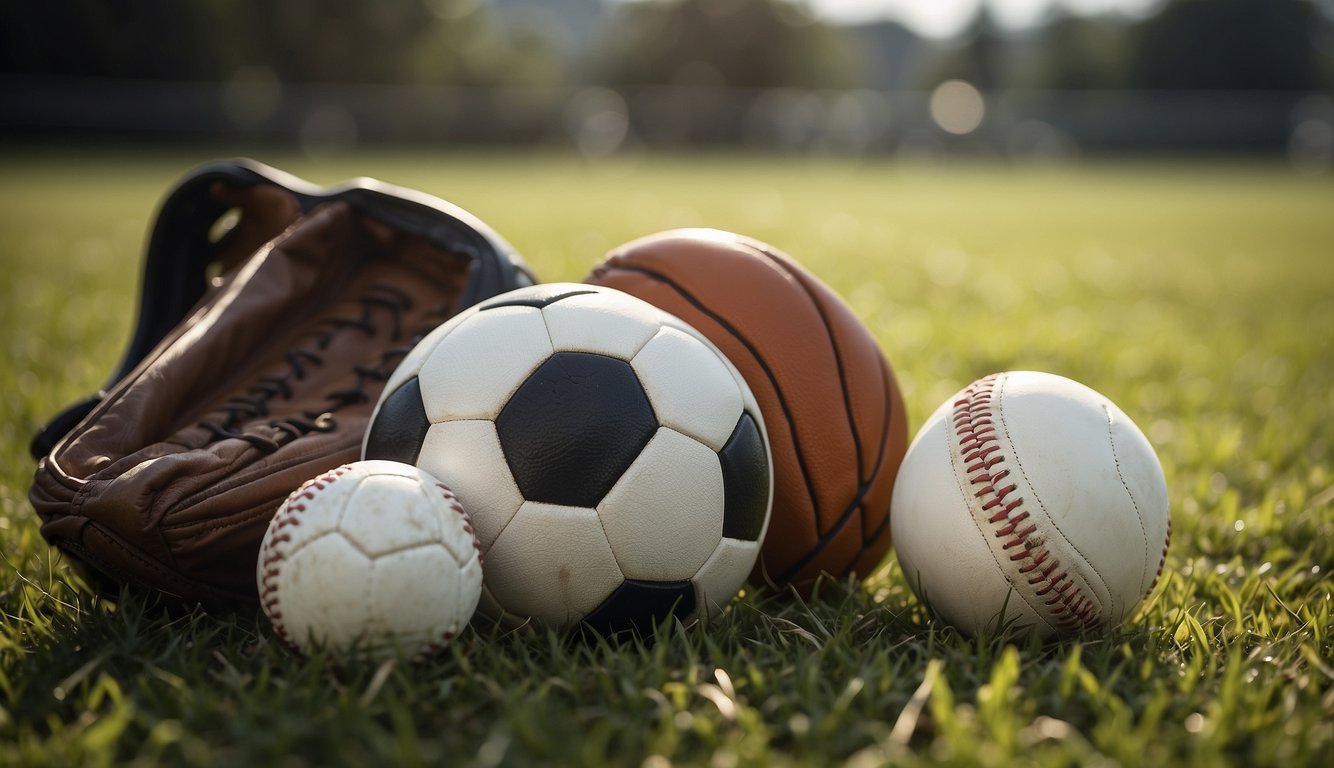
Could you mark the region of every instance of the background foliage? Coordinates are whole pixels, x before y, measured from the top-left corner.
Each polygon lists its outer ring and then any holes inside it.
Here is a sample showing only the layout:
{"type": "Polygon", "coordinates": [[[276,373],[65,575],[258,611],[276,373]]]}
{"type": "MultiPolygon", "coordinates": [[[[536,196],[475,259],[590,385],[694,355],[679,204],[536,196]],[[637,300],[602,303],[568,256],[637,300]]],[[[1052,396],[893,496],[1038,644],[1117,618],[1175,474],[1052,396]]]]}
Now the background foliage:
{"type": "Polygon", "coordinates": [[[958,41],[921,40],[894,21],[839,27],[819,20],[798,0],[644,0],[606,4],[601,0],[380,0],[371,4],[354,0],[193,0],[165,3],[154,0],[53,0],[41,3],[8,3],[0,33],[0,73],[178,81],[226,81],[240,71],[260,68],[284,83],[406,83],[460,85],[712,85],[732,87],[933,87],[943,72],[991,87],[1279,90],[1334,88],[1334,11],[1309,0],[1165,0],[1159,12],[1143,20],[1052,12],[1039,28],[1013,34],[1001,31],[983,4],[971,28],[958,41]]]}

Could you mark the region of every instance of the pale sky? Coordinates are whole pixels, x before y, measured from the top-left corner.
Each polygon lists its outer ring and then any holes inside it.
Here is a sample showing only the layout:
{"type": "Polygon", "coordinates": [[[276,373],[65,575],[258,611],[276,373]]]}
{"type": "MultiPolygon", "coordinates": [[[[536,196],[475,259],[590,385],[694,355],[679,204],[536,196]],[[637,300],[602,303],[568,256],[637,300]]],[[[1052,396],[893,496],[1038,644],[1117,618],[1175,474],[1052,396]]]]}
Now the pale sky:
{"type": "MultiPolygon", "coordinates": [[[[938,37],[948,36],[959,32],[973,17],[982,0],[806,0],[821,17],[835,21],[861,21],[886,18],[899,20],[920,34],[938,37]]],[[[1159,4],[1162,0],[987,0],[998,21],[1007,26],[1025,26],[1034,23],[1052,6],[1062,6],[1080,13],[1118,12],[1130,15],[1142,15],[1159,4]]]]}

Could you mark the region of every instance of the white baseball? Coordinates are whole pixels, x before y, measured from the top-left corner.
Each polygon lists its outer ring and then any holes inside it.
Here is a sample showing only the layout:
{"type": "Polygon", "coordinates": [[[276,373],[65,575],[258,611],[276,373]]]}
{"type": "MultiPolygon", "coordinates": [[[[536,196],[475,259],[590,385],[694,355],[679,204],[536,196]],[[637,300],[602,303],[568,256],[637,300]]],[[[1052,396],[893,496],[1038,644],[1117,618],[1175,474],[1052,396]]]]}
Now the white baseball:
{"type": "Polygon", "coordinates": [[[1032,372],[1005,372],[978,379],[945,402],[924,424],[909,448],[895,484],[890,520],[897,556],[911,588],[940,617],[969,635],[1001,628],[1047,636],[1115,626],[1127,618],[1158,581],[1170,537],[1168,498],[1163,472],[1151,445],[1132,421],[1111,401],[1084,385],[1056,375],[1032,372]]]}
{"type": "Polygon", "coordinates": [[[309,481],[292,493],[272,520],[263,540],[256,572],[263,607],[278,635],[303,653],[320,646],[339,654],[353,650],[382,658],[398,652],[421,655],[451,639],[472,616],[480,596],[482,580],[481,553],[470,519],[451,490],[415,466],[389,461],[361,461],[345,465],[309,481]]]}

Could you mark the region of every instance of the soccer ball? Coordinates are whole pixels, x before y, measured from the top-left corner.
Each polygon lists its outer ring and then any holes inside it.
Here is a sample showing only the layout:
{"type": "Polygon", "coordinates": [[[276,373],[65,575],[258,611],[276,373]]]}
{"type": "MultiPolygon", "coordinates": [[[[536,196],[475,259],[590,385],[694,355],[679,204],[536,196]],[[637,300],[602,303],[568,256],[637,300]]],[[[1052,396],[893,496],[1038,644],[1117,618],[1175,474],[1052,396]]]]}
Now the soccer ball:
{"type": "Polygon", "coordinates": [[[479,598],[482,579],[481,553],[468,516],[450,489],[415,466],[389,461],[364,461],[347,464],[309,481],[292,493],[271,522],[262,542],[257,573],[263,608],[278,634],[300,652],[320,646],[335,652],[362,651],[374,657],[386,657],[398,651],[422,655],[452,638],[473,614],[479,598]]]}
{"type": "Polygon", "coordinates": [[[739,373],[713,345],[684,322],[618,290],[580,284],[546,284],[510,292],[477,305],[436,329],[413,349],[389,379],[367,430],[362,456],[415,463],[453,488],[471,513],[486,561],[479,612],[512,627],[530,619],[561,629],[583,623],[603,635],[633,629],[645,634],[671,615],[685,621],[709,614],[733,597],[752,568],[768,524],[772,500],[772,465],[763,420],[752,394],[739,373]]]}

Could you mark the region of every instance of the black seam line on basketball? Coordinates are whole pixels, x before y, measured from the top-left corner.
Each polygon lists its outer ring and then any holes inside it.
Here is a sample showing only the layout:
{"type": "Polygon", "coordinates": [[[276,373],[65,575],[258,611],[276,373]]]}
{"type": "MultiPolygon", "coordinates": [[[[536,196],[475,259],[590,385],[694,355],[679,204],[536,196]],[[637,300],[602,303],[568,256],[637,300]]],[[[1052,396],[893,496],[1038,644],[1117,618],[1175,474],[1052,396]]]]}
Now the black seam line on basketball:
{"type": "MultiPolygon", "coordinates": [[[[610,272],[617,271],[639,273],[659,281],[674,290],[697,309],[716,322],[746,348],[750,352],[769,380],[778,399],[780,408],[786,418],[792,438],[793,447],[812,509],[818,510],[818,502],[800,443],[796,438],[793,415],[782,389],[778,384],[775,376],[767,363],[749,339],[736,328],[710,309],[690,292],[667,276],[653,270],[642,267],[610,266],[605,269],[610,272]]],[[[766,422],[765,427],[767,432],[770,425],[766,422]]],[[[818,516],[816,534],[818,535],[818,516]]]]}
{"type": "Polygon", "coordinates": [[[809,549],[805,555],[778,576],[777,583],[785,583],[817,557],[822,554],[826,546],[845,528],[855,512],[861,509],[863,500],[870,486],[870,482],[859,485],[853,501],[849,505],[833,527],[826,533],[818,537],[816,545],[809,549]]]}
{"type": "MultiPolygon", "coordinates": [[[[847,573],[870,548],[872,544],[878,540],[889,528],[890,519],[888,514],[868,537],[863,529],[863,540],[857,551],[840,569],[838,573],[847,573]]],[[[798,569],[794,569],[782,575],[782,579],[786,581],[798,569]]],[[[866,517],[864,509],[862,516],[863,523],[866,517]]],[[[804,564],[809,564],[810,558],[806,558],[804,564]]]]}
{"type": "MultiPolygon", "coordinates": [[[[791,567],[779,575],[778,583],[786,582],[795,574],[811,562],[844,527],[855,511],[863,506],[865,496],[883,468],[888,446],[888,434],[891,427],[892,409],[892,395],[887,401],[882,427],[879,453],[873,470],[866,481],[859,483],[857,494],[836,525],[829,533],[818,538],[816,546],[791,567]]],[[[866,511],[862,509],[862,542],[848,567],[855,563],[870,547],[888,525],[890,518],[888,513],[872,535],[868,537],[865,529],[866,511]]],[[[884,377],[882,383],[888,388],[889,373],[886,361],[881,357],[880,364],[884,377]]]]}
{"type": "MultiPolygon", "coordinates": [[[[750,351],[770,379],[789,424],[793,424],[791,412],[771,370],[747,338],[727,322],[707,308],[694,296],[669,278],[655,271],[641,267],[609,266],[606,271],[618,271],[639,273],[658,280],[676,291],[685,299],[728,331],[750,351]]],[[[871,480],[860,482],[853,498],[827,533],[820,534],[817,527],[817,543],[795,564],[780,574],[774,583],[784,583],[823,552],[826,545],[844,529],[854,512],[859,509],[871,483],[883,462],[883,445],[881,456],[871,480]]],[[[818,509],[814,493],[798,441],[794,439],[793,444],[813,508],[818,509]]],[[[891,416],[891,404],[886,405],[885,427],[888,431],[888,420],[891,416]]],[[[866,550],[864,542],[858,557],[866,550]]],[[[860,465],[857,472],[860,479],[860,465]]]]}
{"type": "MultiPolygon", "coordinates": [[[[846,370],[827,315],[813,292],[788,265],[766,250],[747,245],[750,250],[761,255],[799,285],[820,316],[835,359],[841,388],[844,395],[845,411],[856,454],[856,470],[859,483],[856,495],[835,522],[828,534],[818,536],[816,552],[820,551],[847,522],[860,505],[871,483],[883,467],[892,415],[892,396],[886,399],[878,453],[874,466],[866,476],[862,472],[862,445],[852,410],[846,370]]],[[[711,311],[682,287],[662,274],[643,267],[616,266],[609,269],[637,272],[657,279],[670,286],[699,309],[720,324],[749,349],[759,363],[774,386],[785,415],[792,425],[791,412],[771,370],[749,341],[735,328],[711,311]]],[[[818,511],[819,507],[815,499],[798,442],[793,440],[812,501],[812,507],[818,511]]],[[[887,390],[890,377],[883,355],[877,355],[882,387],[887,390]]],[[[800,566],[787,570],[783,576],[784,580],[797,571],[800,566]]]]}
{"type": "MultiPolygon", "coordinates": [[[[882,423],[880,446],[875,465],[867,476],[862,474],[862,463],[863,453],[860,436],[852,410],[846,370],[828,317],[823,306],[800,275],[766,249],[747,245],[751,250],[763,255],[769,262],[791,277],[803,289],[821,317],[823,326],[830,341],[831,350],[835,357],[840,383],[844,396],[845,411],[856,454],[856,469],[859,482],[858,491],[853,501],[840,517],[834,528],[841,530],[854,513],[861,505],[869,488],[883,465],[892,407],[892,397],[887,399],[885,406],[885,416],[882,423]]],[[[813,554],[808,554],[800,563],[781,574],[780,581],[786,581],[813,558],[813,554]]],[[[865,553],[867,546],[865,509],[862,516],[862,542],[853,563],[865,553]]],[[[831,530],[830,535],[819,537],[814,553],[821,552],[836,532],[831,530]]],[[[878,360],[884,386],[888,383],[886,364],[881,354],[878,360]]]]}
{"type": "Polygon", "coordinates": [[[856,470],[859,481],[865,481],[862,472],[862,462],[863,454],[860,438],[852,408],[847,374],[831,324],[822,304],[799,274],[767,250],[751,246],[752,250],[759,252],[774,265],[793,278],[794,282],[801,286],[823,321],[822,325],[830,342],[830,348],[834,355],[840,384],[844,397],[845,411],[856,455],[856,470]]]}
{"type": "MultiPolygon", "coordinates": [[[[889,527],[890,519],[889,515],[886,515],[879,525],[868,536],[863,526],[863,534],[862,543],[855,554],[843,567],[840,572],[847,573],[857,562],[886,531],[889,527]]],[[[865,510],[863,510],[862,518],[864,527],[866,517],[865,510]]]]}
{"type": "MultiPolygon", "coordinates": [[[[889,527],[890,517],[888,512],[881,521],[873,530],[868,532],[866,528],[868,515],[864,504],[861,513],[862,533],[861,544],[850,560],[841,568],[840,573],[848,573],[889,527]]],[[[887,401],[882,427],[876,464],[866,484],[867,490],[878,478],[883,465],[888,445],[890,422],[892,415],[892,393],[887,401]]],[[[890,375],[886,361],[881,357],[879,364],[882,375],[882,382],[886,387],[887,394],[890,375]]]]}

